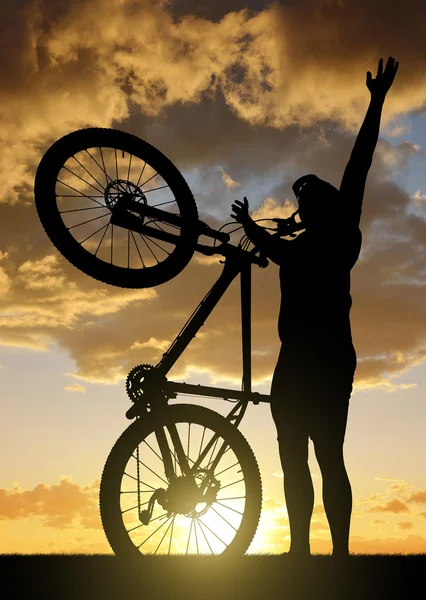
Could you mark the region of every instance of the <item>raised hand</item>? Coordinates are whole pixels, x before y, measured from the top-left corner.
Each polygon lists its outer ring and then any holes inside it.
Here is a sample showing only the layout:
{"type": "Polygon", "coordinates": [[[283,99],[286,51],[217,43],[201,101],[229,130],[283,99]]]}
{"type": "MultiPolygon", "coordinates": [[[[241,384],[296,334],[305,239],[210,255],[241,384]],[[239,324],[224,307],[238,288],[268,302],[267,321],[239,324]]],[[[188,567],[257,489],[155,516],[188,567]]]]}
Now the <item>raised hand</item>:
{"type": "Polygon", "coordinates": [[[384,72],[383,69],[383,59],[379,59],[377,74],[374,80],[370,71],[367,72],[366,80],[366,84],[373,98],[374,97],[384,99],[394,80],[399,64],[393,57],[389,57],[384,72]]]}
{"type": "Polygon", "coordinates": [[[249,207],[247,198],[244,196],[244,202],[237,200],[232,205],[232,211],[236,214],[231,214],[231,217],[242,224],[249,219],[249,215],[248,211],[249,207]]]}

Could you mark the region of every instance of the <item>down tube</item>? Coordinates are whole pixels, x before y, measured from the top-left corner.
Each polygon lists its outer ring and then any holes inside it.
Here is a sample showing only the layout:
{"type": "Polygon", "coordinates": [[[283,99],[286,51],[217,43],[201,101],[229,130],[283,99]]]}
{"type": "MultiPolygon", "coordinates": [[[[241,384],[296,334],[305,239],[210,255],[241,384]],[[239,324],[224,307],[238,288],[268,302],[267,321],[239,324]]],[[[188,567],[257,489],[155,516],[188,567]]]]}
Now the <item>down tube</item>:
{"type": "Polygon", "coordinates": [[[231,263],[226,261],[221,275],[206,296],[200,303],[191,317],[156,367],[157,370],[160,371],[161,375],[166,376],[168,372],[173,366],[200,329],[223,295],[226,290],[241,270],[240,264],[231,263]]]}

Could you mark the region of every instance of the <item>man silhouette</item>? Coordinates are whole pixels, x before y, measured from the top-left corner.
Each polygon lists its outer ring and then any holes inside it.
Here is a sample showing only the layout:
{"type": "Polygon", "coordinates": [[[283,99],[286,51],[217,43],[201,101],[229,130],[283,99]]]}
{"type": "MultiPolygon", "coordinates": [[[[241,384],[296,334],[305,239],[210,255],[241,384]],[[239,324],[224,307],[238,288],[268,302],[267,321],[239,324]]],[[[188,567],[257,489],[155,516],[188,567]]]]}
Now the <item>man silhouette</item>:
{"type": "Polygon", "coordinates": [[[358,258],[361,246],[361,234],[359,226],[365,183],[379,135],[381,114],[386,94],[392,85],[399,63],[390,56],[383,72],[383,58],[379,61],[376,79],[368,71],[366,84],[371,94],[371,100],[342,179],[340,191],[314,175],[307,175],[296,181],[293,188],[299,204],[299,214],[304,230],[293,241],[271,235],[249,217],[247,198],[232,205],[233,217],[244,226],[245,232],[255,246],[280,266],[281,300],[278,329],[282,344],[271,387],[271,411],[277,429],[280,457],[284,475],[284,489],[289,519],[291,538],[290,555],[306,557],[310,554],[309,532],[314,500],[314,492],[308,464],[308,438],[312,438],[323,481],[323,501],[331,532],[334,556],[345,557],[349,554],[348,546],[352,501],[352,493],[344,462],[343,449],[349,403],[356,366],[356,354],[352,342],[350,320],[350,272],[358,258]]]}

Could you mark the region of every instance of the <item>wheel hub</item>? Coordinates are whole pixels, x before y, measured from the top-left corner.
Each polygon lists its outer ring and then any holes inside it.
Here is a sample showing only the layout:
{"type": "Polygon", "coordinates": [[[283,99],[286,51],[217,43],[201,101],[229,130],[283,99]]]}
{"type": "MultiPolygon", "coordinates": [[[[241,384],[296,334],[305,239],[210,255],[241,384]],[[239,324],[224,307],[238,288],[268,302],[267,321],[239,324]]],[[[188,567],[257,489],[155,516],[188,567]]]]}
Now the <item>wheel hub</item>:
{"type": "Polygon", "coordinates": [[[166,510],[170,513],[177,513],[186,514],[190,513],[194,510],[197,503],[199,503],[202,497],[194,479],[190,477],[181,476],[183,477],[178,477],[171,482],[168,488],[162,496],[158,499],[158,503],[166,510]]]}
{"type": "Polygon", "coordinates": [[[118,203],[126,205],[126,203],[129,204],[129,201],[135,201],[140,203],[147,204],[147,200],[145,195],[139,187],[127,180],[117,179],[109,183],[105,189],[104,195],[106,204],[110,210],[115,209],[118,203]]]}

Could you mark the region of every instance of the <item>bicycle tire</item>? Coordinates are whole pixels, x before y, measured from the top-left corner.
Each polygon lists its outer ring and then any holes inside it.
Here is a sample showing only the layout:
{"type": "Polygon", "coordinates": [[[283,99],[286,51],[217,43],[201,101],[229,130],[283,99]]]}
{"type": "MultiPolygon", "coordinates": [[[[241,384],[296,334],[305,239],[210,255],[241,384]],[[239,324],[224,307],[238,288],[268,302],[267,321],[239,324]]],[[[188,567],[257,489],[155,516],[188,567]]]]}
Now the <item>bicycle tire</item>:
{"type": "MultiPolygon", "coordinates": [[[[159,285],[169,280],[182,271],[192,257],[198,237],[198,212],[194,198],[183,176],[170,160],[157,149],[145,141],[131,134],[119,130],[103,128],[87,128],[70,133],[57,140],[44,154],[37,169],[34,186],[35,204],[41,222],[48,236],[54,245],[65,258],[82,272],[104,283],[125,288],[144,288],[159,285]],[[134,156],[147,164],[164,179],[174,196],[179,209],[182,223],[176,246],[166,258],[157,264],[143,268],[131,268],[112,264],[112,252],[113,242],[111,238],[111,264],[102,260],[83,247],[73,236],[63,220],[57,202],[56,187],[59,175],[66,162],[80,153],[93,149],[102,148],[114,150],[117,159],[117,151],[134,156]]],[[[100,216],[108,218],[108,212],[100,216]]],[[[106,184],[108,181],[104,164],[106,184]]],[[[132,231],[133,241],[138,246],[132,231]]],[[[78,210],[90,210],[89,207],[78,210]]],[[[93,210],[99,207],[93,205],[93,210]]],[[[111,229],[113,235],[114,225],[111,229]]],[[[130,180],[129,185],[134,185],[130,180]]]]}
{"type": "MultiPolygon", "coordinates": [[[[132,423],[117,440],[106,461],[101,480],[99,497],[101,518],[105,533],[112,549],[117,556],[131,560],[144,555],[130,538],[123,521],[121,498],[126,494],[133,493],[121,490],[122,481],[130,481],[123,476],[129,457],[134,457],[135,448],[153,432],[155,424],[160,422],[187,423],[199,424],[219,434],[229,445],[237,457],[244,476],[246,495],[243,515],[238,529],[229,545],[221,551],[216,553],[225,556],[245,554],[256,532],[260,517],[262,497],[261,479],[256,459],[250,446],[239,430],[221,415],[209,409],[200,406],[187,404],[175,404],[167,407],[164,414],[141,418],[132,423]]],[[[229,501],[228,497],[220,500],[229,501]]]]}

